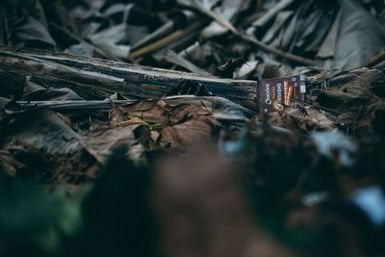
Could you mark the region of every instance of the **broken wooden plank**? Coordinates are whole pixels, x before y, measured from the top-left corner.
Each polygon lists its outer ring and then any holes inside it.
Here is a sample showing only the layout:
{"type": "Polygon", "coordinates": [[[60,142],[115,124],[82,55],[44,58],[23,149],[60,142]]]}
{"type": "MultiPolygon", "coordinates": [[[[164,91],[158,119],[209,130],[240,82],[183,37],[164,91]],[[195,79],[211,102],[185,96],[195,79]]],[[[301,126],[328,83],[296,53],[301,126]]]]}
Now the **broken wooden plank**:
{"type": "Polygon", "coordinates": [[[125,96],[139,98],[150,98],[161,97],[177,87],[185,83],[189,85],[203,86],[205,90],[213,95],[224,97],[251,109],[256,110],[257,81],[222,79],[212,76],[205,76],[197,74],[178,71],[147,67],[120,62],[91,58],[79,57],[61,53],[56,53],[45,51],[21,49],[16,49],[4,47],[0,47],[0,70],[11,73],[15,76],[24,76],[29,75],[39,80],[45,81],[48,86],[84,87],[93,90],[109,93],[114,92],[118,92],[125,96]]]}

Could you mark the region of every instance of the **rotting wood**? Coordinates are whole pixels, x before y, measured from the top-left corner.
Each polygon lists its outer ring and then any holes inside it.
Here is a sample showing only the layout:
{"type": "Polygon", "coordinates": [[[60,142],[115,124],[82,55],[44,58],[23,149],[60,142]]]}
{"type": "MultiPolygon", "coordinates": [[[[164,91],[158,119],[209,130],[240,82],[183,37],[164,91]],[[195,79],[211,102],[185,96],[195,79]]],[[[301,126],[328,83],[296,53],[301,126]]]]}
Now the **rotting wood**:
{"type": "Polygon", "coordinates": [[[191,73],[147,67],[119,62],[92,58],[78,57],[60,53],[56,53],[44,51],[20,49],[15,49],[4,47],[0,47],[0,70],[11,73],[15,76],[24,76],[28,75],[41,80],[46,80],[49,86],[62,86],[70,87],[74,86],[79,87],[84,87],[107,93],[118,92],[125,96],[137,98],[151,98],[163,96],[171,90],[183,83],[202,86],[214,96],[221,96],[233,101],[253,110],[256,110],[256,88],[258,83],[256,81],[225,79],[221,79],[213,76],[207,76],[191,73]]]}

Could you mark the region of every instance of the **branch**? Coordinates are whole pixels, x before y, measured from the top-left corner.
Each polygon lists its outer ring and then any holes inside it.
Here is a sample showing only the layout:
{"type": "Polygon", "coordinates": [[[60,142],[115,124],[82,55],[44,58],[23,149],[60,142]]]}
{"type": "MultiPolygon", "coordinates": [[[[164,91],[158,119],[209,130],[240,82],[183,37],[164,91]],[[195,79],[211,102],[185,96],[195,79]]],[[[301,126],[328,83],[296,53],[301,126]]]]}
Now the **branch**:
{"type": "Polygon", "coordinates": [[[119,62],[98,59],[73,56],[61,53],[57,53],[35,50],[17,50],[5,47],[0,47],[0,70],[10,73],[19,78],[30,74],[33,78],[46,83],[46,86],[59,87],[72,87],[75,91],[83,89],[84,92],[104,92],[105,97],[113,92],[118,92],[131,98],[155,98],[162,97],[176,87],[184,84],[202,86],[213,95],[227,98],[251,109],[256,110],[256,93],[257,81],[222,79],[212,76],[162,69],[147,67],[119,62]]]}

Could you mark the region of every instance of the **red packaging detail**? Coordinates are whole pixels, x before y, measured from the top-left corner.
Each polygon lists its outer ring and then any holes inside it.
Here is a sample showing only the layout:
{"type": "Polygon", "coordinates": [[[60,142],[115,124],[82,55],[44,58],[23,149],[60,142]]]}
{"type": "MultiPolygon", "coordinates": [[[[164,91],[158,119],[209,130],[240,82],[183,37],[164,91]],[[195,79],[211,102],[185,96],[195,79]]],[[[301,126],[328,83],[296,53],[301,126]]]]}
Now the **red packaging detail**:
{"type": "Polygon", "coordinates": [[[282,111],[288,107],[292,107],[296,100],[302,102],[306,101],[307,82],[306,77],[302,75],[297,75],[297,76],[278,78],[271,79],[261,80],[258,85],[258,91],[260,111],[266,113],[274,111],[282,111]]]}

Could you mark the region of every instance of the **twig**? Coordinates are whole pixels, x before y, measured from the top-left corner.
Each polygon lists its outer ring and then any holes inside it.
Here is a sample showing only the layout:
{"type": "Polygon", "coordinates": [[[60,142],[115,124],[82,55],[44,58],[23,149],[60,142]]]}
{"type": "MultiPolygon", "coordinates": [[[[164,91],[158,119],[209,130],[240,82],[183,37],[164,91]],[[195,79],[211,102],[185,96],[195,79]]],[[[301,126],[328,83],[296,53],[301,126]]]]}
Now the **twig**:
{"type": "Polygon", "coordinates": [[[40,108],[50,108],[56,110],[76,110],[80,109],[84,110],[91,109],[110,109],[114,105],[119,105],[132,104],[138,101],[136,100],[112,100],[114,101],[106,100],[70,100],[66,101],[17,101],[15,102],[23,108],[31,108],[35,107],[40,108]]]}
{"type": "MultiPolygon", "coordinates": [[[[160,27],[156,30],[142,39],[132,46],[132,51],[134,51],[140,48],[153,42],[158,39],[166,36],[173,32],[177,26],[176,25],[174,20],[172,20],[167,22],[160,27]]],[[[193,13],[189,12],[185,12],[186,21],[186,25],[196,20],[196,15],[193,13]]]]}
{"type": "Polygon", "coordinates": [[[247,41],[253,44],[263,50],[271,53],[291,61],[305,65],[318,67],[320,65],[315,61],[311,60],[300,56],[285,52],[281,50],[267,45],[256,39],[255,37],[244,34],[239,32],[238,36],[247,41]]]}
{"type": "Polygon", "coordinates": [[[165,47],[183,38],[202,27],[206,24],[206,21],[199,21],[195,22],[184,30],[179,30],[165,37],[154,43],[144,47],[131,52],[130,57],[133,58],[138,58],[145,55],[149,54],[165,47]]]}
{"type": "Polygon", "coordinates": [[[369,62],[367,66],[370,67],[372,67],[380,63],[385,60],[385,50],[382,51],[372,58],[369,62]]]}
{"type": "Polygon", "coordinates": [[[174,27],[174,22],[172,21],[168,21],[156,30],[150,34],[146,36],[132,46],[132,49],[133,51],[156,40],[157,39],[162,37],[172,32],[174,27]]]}
{"type": "MultiPolygon", "coordinates": [[[[114,105],[129,105],[134,104],[138,102],[138,100],[112,100],[109,99],[105,100],[74,100],[52,101],[16,101],[16,104],[23,108],[50,108],[58,111],[73,110],[107,109],[110,109],[114,107],[114,105]]],[[[202,96],[182,95],[177,96],[171,96],[162,98],[163,101],[171,105],[188,104],[198,104],[205,108],[211,114],[204,102],[208,101],[215,105],[226,105],[241,111],[248,117],[252,117],[255,113],[250,110],[232,102],[224,98],[212,96],[202,96]]]]}

